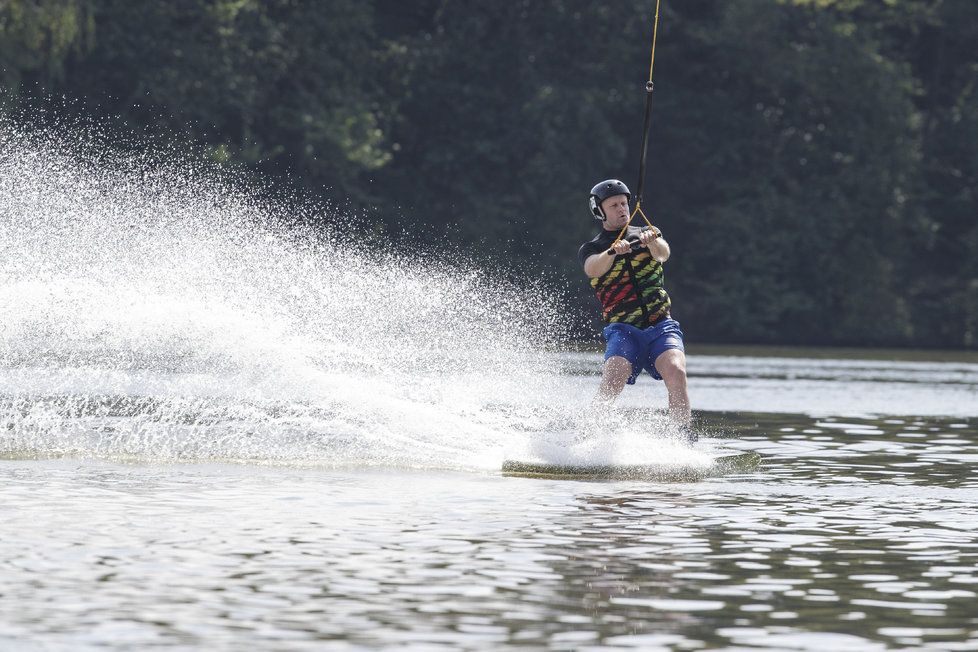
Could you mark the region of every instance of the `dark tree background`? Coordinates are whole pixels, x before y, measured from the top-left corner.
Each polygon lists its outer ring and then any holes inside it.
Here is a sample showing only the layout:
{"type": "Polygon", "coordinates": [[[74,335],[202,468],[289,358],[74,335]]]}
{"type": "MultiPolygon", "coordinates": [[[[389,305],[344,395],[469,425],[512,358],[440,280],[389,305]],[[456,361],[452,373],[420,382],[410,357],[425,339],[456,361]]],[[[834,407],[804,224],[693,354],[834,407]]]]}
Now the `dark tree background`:
{"type": "MultiPolygon", "coordinates": [[[[576,249],[597,228],[586,212],[587,190],[602,177],[617,176],[635,187],[654,1],[502,0],[490,3],[461,0],[178,0],[133,3],[125,0],[0,0],[0,111],[42,116],[68,112],[89,117],[118,134],[121,147],[134,135],[204,149],[214,160],[244,166],[264,178],[367,214],[380,238],[444,238],[489,261],[503,259],[570,289],[572,314],[597,312],[576,259],[576,249]]],[[[682,0],[663,2],[655,74],[655,103],[644,207],[672,244],[674,255],[666,269],[677,316],[693,341],[978,348],[978,4],[971,0],[682,0]]]]}

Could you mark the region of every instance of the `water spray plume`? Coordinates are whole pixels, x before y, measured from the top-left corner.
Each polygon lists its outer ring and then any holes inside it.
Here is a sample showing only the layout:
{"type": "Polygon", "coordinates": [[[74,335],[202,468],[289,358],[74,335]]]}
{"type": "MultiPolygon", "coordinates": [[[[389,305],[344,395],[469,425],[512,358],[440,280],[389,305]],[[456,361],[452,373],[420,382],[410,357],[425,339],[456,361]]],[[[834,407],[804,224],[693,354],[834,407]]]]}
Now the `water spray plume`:
{"type": "Polygon", "coordinates": [[[532,448],[569,434],[552,424],[581,412],[583,401],[562,386],[554,349],[566,335],[560,302],[543,282],[516,283],[442,252],[356,251],[347,216],[307,203],[289,210],[258,197],[247,184],[217,168],[164,151],[118,155],[97,133],[62,129],[26,130],[9,121],[0,123],[0,419],[5,426],[0,453],[9,456],[73,455],[148,460],[210,460],[342,466],[497,469],[505,451],[543,433],[532,448]]]}
{"type": "Polygon", "coordinates": [[[284,228],[296,218],[248,195],[213,168],[159,163],[162,156],[117,156],[100,144],[54,132],[30,133],[8,122],[1,127],[0,356],[6,453],[125,455],[159,458],[287,460],[322,464],[475,465],[507,435],[506,420],[486,409],[487,403],[515,404],[550,368],[542,349],[562,335],[558,304],[540,291],[493,280],[485,271],[442,263],[437,256],[353,252],[342,215],[324,215],[335,224],[320,230],[284,228]]]}

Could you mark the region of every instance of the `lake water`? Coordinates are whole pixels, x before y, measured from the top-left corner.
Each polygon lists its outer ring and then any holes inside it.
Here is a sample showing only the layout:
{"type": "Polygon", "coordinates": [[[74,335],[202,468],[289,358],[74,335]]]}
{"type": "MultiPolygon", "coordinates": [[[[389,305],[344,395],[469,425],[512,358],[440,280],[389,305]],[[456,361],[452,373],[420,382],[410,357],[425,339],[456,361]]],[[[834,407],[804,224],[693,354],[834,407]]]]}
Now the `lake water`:
{"type": "MultiPolygon", "coordinates": [[[[406,454],[412,440],[389,444],[390,457],[318,454],[281,421],[250,448],[228,442],[223,460],[219,445],[160,447],[160,433],[134,435],[142,419],[157,418],[143,403],[100,394],[80,410],[69,394],[39,396],[38,386],[52,382],[51,372],[8,369],[0,378],[7,405],[17,404],[22,420],[8,420],[0,470],[0,648],[5,650],[166,649],[372,650],[603,649],[978,650],[978,419],[978,365],[970,358],[941,362],[690,354],[691,391],[705,438],[690,455],[642,412],[660,412],[666,400],[660,386],[642,380],[623,395],[624,430],[647,427],[644,439],[626,431],[628,446],[613,455],[659,456],[664,463],[696,464],[696,456],[717,448],[759,452],[764,458],[758,469],[685,483],[564,481],[503,477],[497,466],[523,439],[548,442],[539,454],[556,454],[575,445],[553,412],[491,404],[486,410],[509,423],[511,435],[490,438],[473,425],[473,441],[426,438],[411,427],[413,442],[431,459],[406,454]],[[23,416],[44,412],[44,428],[23,416]]],[[[594,391],[600,360],[593,352],[555,355],[552,381],[573,405],[594,391]]],[[[226,428],[198,420],[192,435],[233,442],[226,428]]],[[[234,426],[242,437],[262,420],[234,426]]],[[[602,462],[611,453],[600,447],[589,449],[602,462]]]]}

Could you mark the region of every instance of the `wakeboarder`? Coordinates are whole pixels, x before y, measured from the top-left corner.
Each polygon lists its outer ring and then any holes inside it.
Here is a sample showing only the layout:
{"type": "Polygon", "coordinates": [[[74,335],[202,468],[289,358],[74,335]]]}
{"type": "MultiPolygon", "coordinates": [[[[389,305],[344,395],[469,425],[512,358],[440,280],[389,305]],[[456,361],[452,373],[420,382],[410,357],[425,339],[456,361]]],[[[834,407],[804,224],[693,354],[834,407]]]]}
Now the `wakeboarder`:
{"type": "Polygon", "coordinates": [[[667,391],[670,418],[692,437],[688,430],[691,420],[683,337],[680,324],[670,316],[671,301],[663,285],[663,264],[670,258],[671,248],[655,226],[638,227],[630,225],[630,192],[622,181],[610,179],[593,186],[589,200],[592,216],[601,223],[602,230],[596,237],[582,245],[579,252],[580,261],[602,307],[602,316],[607,325],[603,330],[606,347],[601,383],[595,401],[600,404],[611,405],[627,384],[632,384],[644,369],[655,379],[664,381],[667,391]]]}

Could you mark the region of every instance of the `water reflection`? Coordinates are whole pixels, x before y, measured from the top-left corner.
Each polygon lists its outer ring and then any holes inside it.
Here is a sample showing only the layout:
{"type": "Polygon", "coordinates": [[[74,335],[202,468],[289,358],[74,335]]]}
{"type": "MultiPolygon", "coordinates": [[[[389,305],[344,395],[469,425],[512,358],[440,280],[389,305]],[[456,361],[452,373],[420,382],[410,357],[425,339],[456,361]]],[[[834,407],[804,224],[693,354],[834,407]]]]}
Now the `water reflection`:
{"type": "Polygon", "coordinates": [[[759,451],[765,458],[758,471],[686,483],[540,481],[489,474],[388,471],[328,471],[224,465],[125,465],[64,460],[0,462],[0,495],[7,535],[0,539],[5,601],[0,602],[0,643],[30,640],[52,648],[125,649],[150,646],[300,649],[400,648],[478,650],[508,647],[564,650],[745,648],[810,649],[966,648],[978,642],[978,618],[973,607],[978,589],[978,487],[970,466],[978,451],[978,424],[974,420],[848,419],[718,413],[707,415],[713,432],[729,447],[759,451]]]}
{"type": "Polygon", "coordinates": [[[714,414],[715,421],[740,433],[736,446],[765,453],[764,471],[756,477],[718,480],[683,487],[678,492],[635,486],[606,495],[582,496],[573,521],[597,543],[586,552],[588,575],[572,560],[555,563],[560,575],[570,578],[565,592],[603,618],[595,624],[603,642],[615,646],[737,646],[803,649],[884,649],[889,646],[940,645],[968,639],[977,619],[972,608],[978,578],[974,476],[967,465],[975,450],[974,425],[968,422],[941,423],[898,420],[844,422],[796,417],[794,425],[767,415],[730,419],[714,414]],[[927,442],[916,436],[921,430],[935,433],[927,442]]]}
{"type": "MultiPolygon", "coordinates": [[[[581,576],[582,566],[568,561],[556,564],[563,576],[579,575],[565,590],[596,613],[609,615],[598,624],[605,637],[638,636],[668,630],[686,640],[715,645],[755,644],[748,629],[785,633],[785,628],[795,628],[801,639],[819,631],[896,644],[878,632],[884,628],[902,625],[900,644],[909,644],[909,628],[917,628],[916,643],[936,640],[929,632],[973,623],[973,586],[978,580],[975,568],[975,516],[971,504],[942,504],[944,509],[906,494],[904,500],[890,496],[886,504],[868,504],[863,496],[845,498],[798,493],[752,496],[749,490],[715,493],[700,488],[683,498],[670,493],[629,490],[607,497],[582,499],[580,521],[591,525],[586,532],[602,541],[585,554],[591,573],[581,576]]],[[[795,646],[782,636],[771,642],[772,647],[795,646]]],[[[825,638],[814,638],[804,646],[815,650],[825,638]]]]}
{"type": "Polygon", "coordinates": [[[758,451],[765,456],[764,474],[789,478],[795,483],[838,484],[850,485],[854,483],[917,485],[970,488],[978,487],[978,474],[974,469],[974,461],[978,460],[978,441],[974,419],[925,420],[908,418],[844,419],[745,413],[709,415],[706,419],[707,429],[737,438],[734,447],[758,451]]]}

